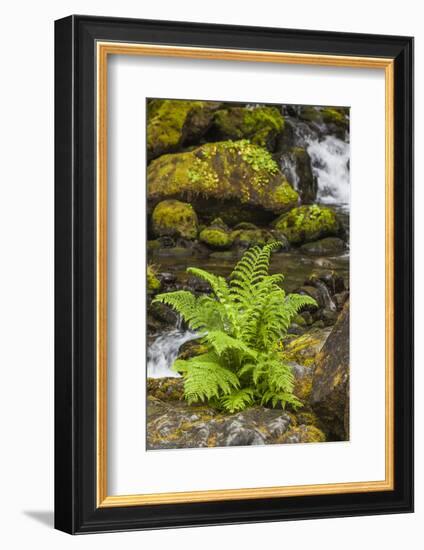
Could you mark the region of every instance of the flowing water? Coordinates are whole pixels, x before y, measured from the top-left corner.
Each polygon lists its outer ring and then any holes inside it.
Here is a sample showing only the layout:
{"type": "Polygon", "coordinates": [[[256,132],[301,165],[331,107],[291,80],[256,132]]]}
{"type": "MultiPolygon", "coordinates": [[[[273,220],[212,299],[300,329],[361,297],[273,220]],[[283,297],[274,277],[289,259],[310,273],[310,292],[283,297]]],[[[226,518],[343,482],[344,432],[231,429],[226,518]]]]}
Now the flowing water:
{"type": "Polygon", "coordinates": [[[187,342],[198,338],[197,334],[180,328],[176,328],[159,336],[148,346],[147,363],[147,370],[148,376],[153,378],[168,377],[179,377],[180,375],[171,369],[172,366],[178,355],[179,350],[182,345],[187,342]]]}
{"type": "Polygon", "coordinates": [[[333,136],[328,136],[321,140],[310,140],[308,145],[307,150],[311,158],[313,174],[317,177],[318,183],[318,194],[317,198],[318,202],[327,204],[348,205],[350,201],[349,168],[349,162],[350,148],[349,144],[333,136]]]}

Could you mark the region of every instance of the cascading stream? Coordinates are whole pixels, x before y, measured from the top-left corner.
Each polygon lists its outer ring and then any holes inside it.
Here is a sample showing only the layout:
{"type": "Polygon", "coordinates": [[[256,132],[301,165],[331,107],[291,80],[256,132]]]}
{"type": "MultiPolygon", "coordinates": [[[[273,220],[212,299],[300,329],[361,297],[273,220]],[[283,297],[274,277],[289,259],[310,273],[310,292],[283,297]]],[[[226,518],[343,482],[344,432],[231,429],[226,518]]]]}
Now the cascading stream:
{"type": "Polygon", "coordinates": [[[152,378],[171,377],[179,377],[180,375],[171,369],[172,366],[178,355],[179,350],[182,345],[187,342],[199,338],[198,334],[190,331],[184,331],[177,328],[159,336],[148,346],[147,365],[147,376],[152,378]]]}
{"type": "Polygon", "coordinates": [[[323,140],[311,139],[308,141],[307,150],[311,158],[313,175],[317,178],[318,186],[318,191],[317,200],[322,203],[329,204],[348,205],[350,201],[349,168],[349,164],[350,148],[349,144],[333,136],[327,136],[323,140]]]}

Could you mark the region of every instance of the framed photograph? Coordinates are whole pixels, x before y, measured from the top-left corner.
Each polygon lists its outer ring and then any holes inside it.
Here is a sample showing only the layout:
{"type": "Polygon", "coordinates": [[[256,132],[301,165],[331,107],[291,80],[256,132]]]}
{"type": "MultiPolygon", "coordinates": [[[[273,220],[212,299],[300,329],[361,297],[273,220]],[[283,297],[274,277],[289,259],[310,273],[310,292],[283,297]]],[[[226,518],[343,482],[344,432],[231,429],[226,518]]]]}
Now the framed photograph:
{"type": "Polygon", "coordinates": [[[76,16],[55,21],[55,281],[55,526],[71,534],[80,533],[405,512],[413,511],[413,115],[413,38],[403,37],[76,16]]]}

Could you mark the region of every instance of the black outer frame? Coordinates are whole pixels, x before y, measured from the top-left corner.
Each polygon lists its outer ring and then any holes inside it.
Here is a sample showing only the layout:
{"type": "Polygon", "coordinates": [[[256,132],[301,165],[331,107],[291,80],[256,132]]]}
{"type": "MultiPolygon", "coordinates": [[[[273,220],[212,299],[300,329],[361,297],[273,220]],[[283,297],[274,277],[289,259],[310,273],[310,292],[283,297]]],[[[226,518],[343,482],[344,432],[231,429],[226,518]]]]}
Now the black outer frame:
{"type": "Polygon", "coordinates": [[[144,529],[396,513],[413,511],[413,38],[407,37],[219,25],[83,16],[73,16],[55,21],[55,527],[71,534],[144,529]],[[134,506],[96,509],[96,169],[95,44],[98,40],[193,46],[391,58],[395,59],[395,198],[395,487],[394,491],[163,505],[134,506]]]}

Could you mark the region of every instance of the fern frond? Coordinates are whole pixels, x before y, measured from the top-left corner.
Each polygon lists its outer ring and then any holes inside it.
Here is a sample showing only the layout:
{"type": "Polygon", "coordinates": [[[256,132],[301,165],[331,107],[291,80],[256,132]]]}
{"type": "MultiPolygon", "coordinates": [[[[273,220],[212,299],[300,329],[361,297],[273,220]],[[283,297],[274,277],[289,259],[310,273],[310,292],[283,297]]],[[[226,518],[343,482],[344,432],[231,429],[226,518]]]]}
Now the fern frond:
{"type": "Polygon", "coordinates": [[[172,369],[184,376],[184,395],[189,404],[214,398],[218,398],[231,393],[234,389],[238,389],[240,385],[238,377],[230,370],[224,367],[220,364],[218,356],[214,353],[208,353],[185,360],[176,360],[172,369]]]}
{"type": "Polygon", "coordinates": [[[163,303],[173,308],[178,313],[179,313],[184,320],[189,323],[196,311],[196,298],[191,292],[182,290],[173,292],[158,294],[152,302],[153,303],[163,303]]]}
{"type": "Polygon", "coordinates": [[[208,284],[218,299],[224,303],[228,301],[229,289],[226,281],[223,277],[215,275],[204,270],[199,268],[191,267],[187,268],[187,272],[196,277],[202,280],[208,284]]]}
{"type": "Polygon", "coordinates": [[[250,406],[254,403],[254,399],[255,391],[253,388],[244,388],[225,396],[220,399],[220,404],[227,412],[232,413],[243,410],[250,406]]]}
{"type": "Polygon", "coordinates": [[[242,353],[252,358],[256,357],[256,352],[248,347],[242,340],[232,337],[226,333],[218,330],[213,330],[215,331],[210,331],[204,336],[204,340],[211,345],[218,356],[220,356],[224,353],[229,350],[234,350],[242,353]]]}
{"type": "Polygon", "coordinates": [[[272,407],[275,408],[280,404],[284,410],[288,404],[295,410],[303,406],[302,402],[298,399],[292,394],[285,392],[275,392],[271,390],[264,391],[261,401],[261,405],[265,405],[271,402],[272,407]]]}

